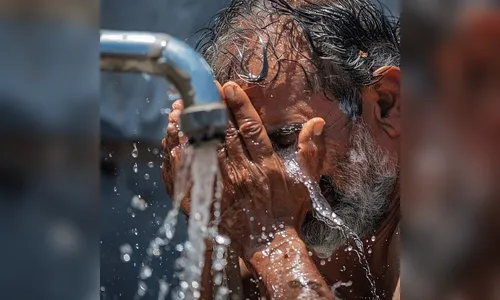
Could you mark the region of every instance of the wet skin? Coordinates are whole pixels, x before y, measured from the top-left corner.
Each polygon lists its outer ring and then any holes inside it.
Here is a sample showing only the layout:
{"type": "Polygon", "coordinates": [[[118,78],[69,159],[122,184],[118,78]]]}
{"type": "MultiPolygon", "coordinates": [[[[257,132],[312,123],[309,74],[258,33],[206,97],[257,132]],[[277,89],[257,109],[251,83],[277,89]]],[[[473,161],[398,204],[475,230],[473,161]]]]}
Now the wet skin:
{"type": "MultiPolygon", "coordinates": [[[[265,85],[251,84],[244,82],[228,82],[220,89],[232,119],[226,138],[226,144],[219,153],[220,166],[222,170],[224,183],[222,226],[230,237],[241,258],[252,272],[261,277],[261,293],[274,296],[272,286],[278,287],[280,294],[275,298],[296,299],[300,293],[300,285],[292,271],[297,267],[308,281],[305,285],[313,291],[309,298],[334,298],[328,286],[340,281],[354,283],[348,290],[346,299],[359,299],[369,293],[369,287],[362,267],[355,256],[341,248],[333,254],[330,261],[322,262],[316,257],[310,257],[306,246],[297,233],[310,206],[310,200],[304,188],[289,181],[273,148],[285,148],[298,143],[300,164],[318,181],[320,175],[327,175],[335,180],[338,175],[336,168],[336,160],[345,155],[348,148],[351,132],[350,119],[340,108],[337,101],[326,99],[322,93],[310,94],[303,71],[295,64],[283,64],[275,80],[265,85]],[[269,240],[270,245],[248,238],[252,235],[260,236],[262,226],[267,228],[266,234],[274,233],[274,238],[269,240]],[[305,124],[299,133],[279,134],[298,124],[305,124]],[[272,251],[270,256],[262,255],[261,249],[272,251]],[[286,239],[280,236],[277,231],[285,231],[286,239]],[[254,213],[250,215],[242,212],[243,208],[254,213]],[[300,262],[297,266],[292,263],[296,258],[300,262]],[[271,233],[273,224],[279,229],[271,233]]],[[[363,108],[361,117],[368,126],[375,141],[395,159],[399,160],[399,139],[400,131],[399,108],[399,70],[396,66],[378,69],[385,74],[378,83],[362,90],[363,108]],[[381,113],[381,103],[390,108],[385,115],[381,113]]],[[[386,294],[380,299],[391,299],[399,274],[399,261],[397,228],[399,223],[399,192],[393,196],[387,217],[380,228],[373,228],[378,232],[374,243],[367,237],[361,237],[372,250],[368,260],[380,294],[386,294]]],[[[178,138],[177,123],[183,107],[180,100],[174,104],[163,146],[165,150],[164,178],[168,191],[172,194],[172,178],[179,159],[180,145],[187,140],[178,138]]],[[[247,69],[257,74],[261,66],[259,60],[251,60],[247,69]]],[[[184,211],[189,214],[189,198],[181,204],[184,211]]],[[[277,70],[270,62],[271,72],[277,70]]]]}

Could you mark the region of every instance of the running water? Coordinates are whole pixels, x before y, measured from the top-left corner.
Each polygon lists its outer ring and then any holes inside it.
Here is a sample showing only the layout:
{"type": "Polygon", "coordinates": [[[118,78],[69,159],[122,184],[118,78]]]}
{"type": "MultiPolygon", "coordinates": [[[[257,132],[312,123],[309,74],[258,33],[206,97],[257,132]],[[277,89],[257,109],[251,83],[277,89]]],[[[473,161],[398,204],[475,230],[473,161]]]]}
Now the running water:
{"type": "Polygon", "coordinates": [[[314,212],[314,217],[328,225],[329,227],[340,230],[347,239],[353,239],[357,249],[352,249],[356,254],[360,263],[363,267],[371,287],[371,291],[375,300],[380,299],[377,295],[376,288],[364,251],[363,243],[360,239],[333,211],[329,203],[322,194],[318,183],[307,175],[300,167],[296,157],[297,152],[294,147],[278,152],[284,161],[286,172],[293,178],[304,184],[307,188],[309,192],[314,212]]]}
{"type": "Polygon", "coordinates": [[[202,274],[206,249],[205,240],[209,232],[208,228],[210,217],[210,210],[214,194],[213,191],[216,176],[218,172],[217,147],[217,143],[207,143],[193,149],[193,162],[191,168],[191,174],[193,182],[193,186],[191,192],[191,208],[188,226],[188,232],[189,240],[185,243],[184,251],[180,266],[184,268],[179,277],[181,290],[177,294],[178,299],[197,299],[201,296],[200,291],[202,274]]]}

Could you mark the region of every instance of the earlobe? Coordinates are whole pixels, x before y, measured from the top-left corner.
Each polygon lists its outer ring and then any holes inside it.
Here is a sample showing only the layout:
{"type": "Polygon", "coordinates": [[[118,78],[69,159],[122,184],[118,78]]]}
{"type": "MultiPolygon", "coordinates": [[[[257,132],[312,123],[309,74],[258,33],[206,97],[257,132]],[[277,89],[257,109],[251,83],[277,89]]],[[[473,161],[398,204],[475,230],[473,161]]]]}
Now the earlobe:
{"type": "Polygon", "coordinates": [[[378,96],[376,108],[376,117],[384,130],[391,138],[397,138],[400,134],[401,129],[400,126],[400,75],[401,73],[399,68],[392,66],[379,68],[375,73],[380,75],[378,82],[374,85],[374,89],[378,96]]]}

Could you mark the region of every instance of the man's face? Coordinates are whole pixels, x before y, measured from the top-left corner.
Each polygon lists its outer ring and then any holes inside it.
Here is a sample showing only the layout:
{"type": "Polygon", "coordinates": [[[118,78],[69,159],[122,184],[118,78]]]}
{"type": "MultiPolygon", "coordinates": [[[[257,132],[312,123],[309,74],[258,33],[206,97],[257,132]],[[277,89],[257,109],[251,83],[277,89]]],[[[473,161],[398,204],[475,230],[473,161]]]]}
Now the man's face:
{"type": "MultiPolygon", "coordinates": [[[[330,204],[334,212],[355,232],[361,236],[367,236],[374,233],[380,219],[386,211],[389,199],[394,190],[397,175],[396,166],[383,149],[375,140],[363,118],[356,120],[350,120],[340,107],[339,102],[325,97],[322,91],[312,94],[304,70],[309,68],[307,60],[290,47],[289,38],[275,42],[275,52],[281,59],[279,66],[274,56],[269,56],[269,69],[267,78],[275,78],[264,83],[248,83],[242,80],[235,80],[246,92],[260,116],[269,136],[278,152],[296,145],[298,134],[288,130],[306,122],[313,117],[322,117],[326,123],[323,131],[326,153],[322,161],[321,173],[322,177],[320,184],[323,194],[330,204]]],[[[342,234],[309,216],[303,226],[303,238],[321,255],[329,255],[337,248],[347,242],[342,234]]],[[[260,74],[262,67],[262,55],[260,42],[257,38],[253,43],[246,41],[245,49],[255,49],[245,67],[251,74],[260,74]]]]}

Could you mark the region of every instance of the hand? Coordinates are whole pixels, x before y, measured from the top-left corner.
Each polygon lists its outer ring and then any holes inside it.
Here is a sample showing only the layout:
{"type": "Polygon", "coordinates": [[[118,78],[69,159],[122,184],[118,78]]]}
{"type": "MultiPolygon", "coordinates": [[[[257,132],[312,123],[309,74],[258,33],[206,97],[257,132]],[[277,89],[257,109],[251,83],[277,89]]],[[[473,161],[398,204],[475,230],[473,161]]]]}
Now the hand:
{"type": "MultiPolygon", "coordinates": [[[[167,192],[174,202],[174,194],[175,182],[182,159],[183,149],[188,146],[188,137],[185,135],[179,138],[180,128],[180,117],[184,109],[184,104],[182,99],[178,99],[172,105],[172,110],[169,116],[169,123],[167,127],[167,135],[162,141],[163,156],[162,177],[164,183],[165,183],[167,192]]],[[[191,204],[190,197],[191,184],[189,182],[184,199],[181,202],[180,209],[189,217],[191,204]]],[[[223,100],[224,98],[222,87],[218,82],[215,82],[223,100]]]]}
{"type": "MultiPolygon", "coordinates": [[[[229,110],[230,120],[225,139],[225,146],[219,150],[219,162],[224,184],[222,203],[222,213],[220,227],[231,237],[232,244],[242,257],[247,258],[258,248],[271,240],[274,234],[284,228],[299,229],[310,206],[310,199],[308,191],[303,184],[287,176],[282,160],[276,153],[259,116],[245,92],[236,83],[226,83],[224,87],[225,100],[229,110]]],[[[313,177],[319,178],[321,156],[325,153],[321,135],[325,121],[320,118],[313,118],[304,124],[303,128],[298,137],[298,160],[313,177]]]]}
{"type": "MultiPolygon", "coordinates": [[[[169,115],[169,123],[167,127],[167,135],[162,141],[163,158],[162,175],[162,179],[166,186],[167,192],[174,202],[174,185],[182,158],[183,150],[188,144],[188,138],[185,136],[179,137],[179,124],[180,116],[184,108],[183,100],[178,100],[173,103],[171,112],[169,115]]],[[[185,196],[181,203],[180,209],[187,215],[189,215],[190,203],[189,195],[190,187],[189,185],[185,196]]]]}

